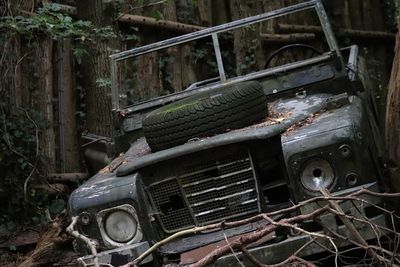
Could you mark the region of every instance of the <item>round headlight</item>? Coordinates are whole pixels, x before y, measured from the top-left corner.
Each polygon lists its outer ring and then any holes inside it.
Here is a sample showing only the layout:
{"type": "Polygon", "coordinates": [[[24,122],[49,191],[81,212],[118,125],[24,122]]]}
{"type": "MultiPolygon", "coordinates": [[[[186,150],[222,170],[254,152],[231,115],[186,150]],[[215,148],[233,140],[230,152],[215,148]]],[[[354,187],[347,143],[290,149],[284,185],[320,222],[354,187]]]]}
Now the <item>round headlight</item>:
{"type": "Polygon", "coordinates": [[[329,187],[333,184],[335,176],[334,171],[332,167],[328,161],[323,159],[314,159],[308,162],[307,162],[301,173],[301,182],[304,187],[309,190],[314,191],[318,191],[329,187]]]}
{"type": "Polygon", "coordinates": [[[118,210],[110,213],[107,217],[104,223],[106,233],[113,241],[121,243],[126,243],[130,241],[135,235],[137,230],[137,222],[133,216],[127,212],[122,210],[118,210]]]}

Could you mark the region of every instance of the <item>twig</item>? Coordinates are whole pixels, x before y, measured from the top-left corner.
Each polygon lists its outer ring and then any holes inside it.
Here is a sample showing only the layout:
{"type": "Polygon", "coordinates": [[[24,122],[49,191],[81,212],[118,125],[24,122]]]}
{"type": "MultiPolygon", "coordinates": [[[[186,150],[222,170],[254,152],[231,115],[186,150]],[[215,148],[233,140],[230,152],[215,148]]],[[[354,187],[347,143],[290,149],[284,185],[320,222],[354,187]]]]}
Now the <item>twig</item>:
{"type": "Polygon", "coordinates": [[[338,253],[339,253],[338,249],[336,245],[332,239],[329,239],[330,243],[331,243],[335,250],[335,267],[338,267],[338,253]]]}
{"type": "MultiPolygon", "coordinates": [[[[283,261],[279,263],[270,265],[266,265],[259,262],[244,246],[240,247],[240,249],[245,256],[254,264],[258,267],[281,267],[286,266],[290,263],[296,260],[299,261],[300,258],[298,256],[304,249],[310,245],[315,242],[315,239],[312,239],[306,243],[302,246],[296,251],[290,257],[283,261]]],[[[315,265],[307,261],[307,265],[310,266],[315,266],[315,265]],[[310,265],[308,265],[308,264],[312,264],[310,265]]]]}
{"type": "MultiPolygon", "coordinates": [[[[332,208],[337,211],[340,215],[338,215],[340,219],[347,228],[354,239],[364,247],[369,247],[368,243],[365,240],[361,235],[354,225],[349,219],[346,215],[342,215],[345,214],[341,208],[335,201],[331,200],[330,200],[328,201],[332,208]]],[[[369,248],[367,251],[370,256],[378,260],[382,263],[388,263],[387,259],[379,255],[373,250],[369,248]]],[[[322,189],[321,192],[325,197],[331,197],[331,194],[326,189],[322,189]]],[[[391,266],[396,266],[398,267],[398,265],[393,265],[391,266]]]]}
{"type": "Polygon", "coordinates": [[[26,57],[31,53],[29,52],[27,53],[25,53],[16,63],[14,69],[14,75],[16,76],[13,76],[17,78],[17,70],[19,66],[21,63],[25,58],[26,57]]]}
{"type": "Polygon", "coordinates": [[[32,123],[35,127],[35,131],[36,149],[36,157],[35,162],[31,171],[29,175],[26,179],[24,183],[24,199],[26,202],[27,198],[27,193],[26,195],[27,187],[28,183],[34,172],[36,171],[39,158],[39,128],[35,121],[32,119],[26,110],[24,110],[25,113],[27,117],[32,123]]]}
{"type": "Polygon", "coordinates": [[[329,240],[332,238],[328,236],[317,232],[310,232],[305,230],[290,223],[282,222],[277,222],[273,220],[266,215],[264,213],[264,217],[270,224],[281,227],[289,228],[305,234],[310,236],[328,239],[329,240]]]}
{"type": "MultiPolygon", "coordinates": [[[[213,225],[207,225],[209,226],[197,227],[181,231],[174,234],[156,243],[137,258],[134,261],[122,266],[123,267],[132,267],[136,266],[148,256],[153,252],[155,251],[161,246],[168,243],[169,242],[178,238],[181,237],[191,234],[195,234],[199,232],[205,231],[214,228],[210,228],[210,226],[215,226],[213,225]]],[[[222,226],[224,224],[222,223],[218,223],[218,225],[222,226]]]]}
{"type": "Polygon", "coordinates": [[[95,245],[94,245],[92,240],[81,234],[78,231],[74,230],[74,228],[78,221],[79,217],[80,216],[74,216],[73,218],[72,216],[72,221],[70,225],[67,227],[66,232],[68,233],[74,237],[81,240],[90,248],[91,252],[94,257],[94,266],[96,267],[100,267],[99,260],[98,261],[97,251],[95,245]]]}
{"type": "MultiPolygon", "coordinates": [[[[352,224],[349,220],[349,216],[343,212],[338,204],[344,201],[359,201],[376,207],[382,211],[391,215],[393,220],[393,212],[365,200],[356,196],[369,195],[379,197],[400,197],[400,193],[376,193],[366,189],[362,189],[347,196],[336,196],[326,195],[312,198],[303,202],[288,208],[273,212],[261,214],[251,217],[241,221],[231,222],[225,222],[213,224],[201,227],[197,227],[176,233],[163,240],[159,241],[132,262],[128,263],[123,267],[136,266],[144,259],[163,245],[177,238],[213,229],[225,229],[250,223],[259,221],[263,219],[270,223],[263,228],[256,231],[244,234],[237,240],[230,242],[226,245],[215,250],[204,258],[189,266],[194,267],[205,266],[214,262],[220,257],[236,249],[240,250],[247,256],[252,257],[247,252],[245,246],[258,240],[264,236],[280,228],[290,228],[315,238],[321,238],[329,240],[335,250],[335,258],[336,266],[338,263],[339,253],[338,249],[331,236],[320,233],[307,231],[295,225],[296,223],[316,218],[328,211],[348,220],[350,229],[352,224]],[[280,219],[278,222],[270,217],[275,216],[282,216],[285,214],[291,213],[310,203],[320,201],[327,201],[332,206],[334,202],[337,206],[331,208],[324,206],[307,214],[301,214],[293,217],[280,219]]],[[[364,244],[367,242],[361,237],[360,239],[359,233],[353,224],[352,233],[357,240],[345,239],[361,248],[366,248],[373,254],[375,258],[387,264],[388,260],[377,254],[372,248],[364,244]]],[[[380,229],[380,227],[369,222],[358,218],[354,218],[373,227],[374,232],[378,236],[376,229],[380,229]]],[[[249,258],[254,263],[258,261],[254,258],[249,258]]],[[[386,254],[388,251],[381,251],[386,254]]]]}
{"type": "MultiPolygon", "coordinates": [[[[258,240],[268,234],[280,228],[284,227],[288,224],[293,224],[305,220],[309,220],[322,214],[326,212],[326,208],[320,208],[308,214],[301,214],[294,217],[289,218],[285,218],[281,220],[276,224],[270,224],[263,228],[257,231],[245,234],[242,235],[240,239],[231,242],[232,249],[238,249],[242,246],[252,243],[258,240]]],[[[224,246],[217,249],[212,252],[207,256],[199,261],[189,266],[194,267],[207,266],[214,263],[220,256],[225,255],[231,250],[228,246],[224,246]]]]}
{"type": "MultiPolygon", "coordinates": [[[[396,255],[396,253],[391,252],[381,247],[379,247],[367,244],[366,246],[362,244],[358,243],[358,242],[348,238],[348,237],[342,235],[327,228],[326,230],[336,237],[341,239],[347,241],[356,246],[356,249],[360,249],[360,248],[366,251],[367,255],[371,253],[367,251],[370,250],[378,250],[385,254],[387,254],[392,257],[396,255]]],[[[398,265],[393,265],[392,261],[390,261],[377,254],[378,256],[383,258],[384,259],[383,261],[390,265],[391,266],[396,266],[398,265]]],[[[354,250],[354,248],[346,250],[349,251],[354,250]]],[[[396,261],[400,263],[400,260],[396,258],[396,261]]],[[[380,263],[381,266],[383,262],[381,260],[381,265],[380,263]]],[[[377,258],[370,256],[375,259],[377,258]]]]}
{"type": "Polygon", "coordinates": [[[225,231],[223,234],[226,242],[229,247],[230,245],[230,247],[232,254],[236,259],[240,266],[245,267],[244,265],[237,256],[237,255],[231,246],[229,241],[225,233],[225,231]]]}
{"type": "Polygon", "coordinates": [[[4,110],[2,106],[0,106],[2,112],[3,118],[3,123],[4,133],[5,141],[7,145],[11,152],[12,152],[20,157],[26,161],[29,166],[33,167],[33,164],[31,164],[26,156],[19,152],[15,150],[14,149],[11,144],[11,142],[8,133],[5,118],[5,114],[4,110]]]}

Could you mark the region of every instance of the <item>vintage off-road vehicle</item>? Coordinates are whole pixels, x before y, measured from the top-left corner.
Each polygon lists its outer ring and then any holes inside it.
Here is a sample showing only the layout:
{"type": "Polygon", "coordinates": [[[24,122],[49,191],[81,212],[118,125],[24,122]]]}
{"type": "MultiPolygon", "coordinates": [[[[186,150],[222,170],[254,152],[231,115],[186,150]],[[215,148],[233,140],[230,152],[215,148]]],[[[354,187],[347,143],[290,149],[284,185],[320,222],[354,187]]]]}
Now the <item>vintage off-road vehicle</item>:
{"type": "MultiPolygon", "coordinates": [[[[77,220],[75,229],[96,247],[98,261],[116,266],[133,260],[157,242],[179,231],[222,221],[238,221],[258,214],[277,210],[294,205],[321,194],[320,189],[326,189],[336,196],[347,195],[362,188],[377,191],[383,191],[383,170],[381,145],[376,120],[376,111],[370,89],[363,85],[360,75],[357,46],[339,49],[326,14],[320,0],[312,0],[303,3],[206,29],[116,54],[111,56],[113,109],[117,134],[111,141],[94,138],[90,144],[117,153],[124,152],[74,192],[69,199],[69,215],[77,220]],[[274,18],[304,10],[314,10],[318,16],[327,41],[328,52],[318,54],[313,57],[235,77],[226,77],[218,39],[219,34],[274,18]],[[125,107],[120,107],[116,76],[119,61],[210,36],[213,41],[219,74],[218,78],[195,83],[186,90],[125,107]]],[[[161,246],[144,259],[141,264],[158,266],[168,263],[193,263],[218,246],[243,234],[259,229],[268,224],[264,219],[243,226],[197,233],[178,238],[161,246]]],[[[251,253],[263,263],[275,263],[283,260],[310,240],[310,236],[290,231],[278,231],[247,247],[251,253]]],[[[351,216],[366,218],[377,225],[386,225],[384,215],[372,205],[343,202],[340,207],[351,216]]],[[[348,232],[342,221],[332,214],[320,216],[320,222],[304,221],[299,226],[313,232],[322,231],[322,225],[345,236],[348,232]]],[[[238,259],[251,266],[247,258],[239,254],[220,257],[214,264],[218,266],[236,266],[238,259]]],[[[355,223],[356,228],[366,240],[379,238],[369,225],[355,223]]],[[[90,254],[79,259],[88,264],[95,260],[83,238],[78,238],[76,243],[81,252],[90,254]]],[[[299,256],[313,255],[323,251],[323,247],[313,244],[302,250],[299,256]]],[[[316,209],[321,202],[303,206],[298,212],[306,213],[316,209]]],[[[279,49],[272,57],[278,57],[283,50],[301,46],[314,51],[313,47],[296,44],[279,49]]],[[[381,199],[363,195],[370,203],[381,204],[381,199]]],[[[346,240],[336,242],[338,248],[350,245],[346,240]]]]}

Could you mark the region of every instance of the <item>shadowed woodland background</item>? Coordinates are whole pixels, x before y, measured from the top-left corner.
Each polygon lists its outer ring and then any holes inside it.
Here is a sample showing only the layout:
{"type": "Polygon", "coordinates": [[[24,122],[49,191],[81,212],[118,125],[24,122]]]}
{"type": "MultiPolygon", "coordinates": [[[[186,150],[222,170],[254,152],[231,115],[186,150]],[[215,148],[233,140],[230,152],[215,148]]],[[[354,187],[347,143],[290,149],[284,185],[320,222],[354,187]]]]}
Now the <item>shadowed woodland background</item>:
{"type": "MultiPolygon", "coordinates": [[[[116,133],[112,123],[109,54],[187,33],[205,27],[212,26],[301,2],[293,0],[171,0],[159,1],[127,0],[113,1],[95,0],[77,1],[1,0],[0,5],[0,172],[0,238],[12,235],[16,230],[48,221],[64,210],[69,192],[81,182],[55,181],[52,177],[54,173],[83,174],[87,172],[81,153],[81,144],[79,137],[84,131],[105,137],[111,137],[116,133]],[[174,25],[156,25],[160,19],[188,24],[187,28],[179,28],[174,25]],[[137,23],[130,15],[142,16],[156,23],[137,23]]],[[[357,43],[366,66],[363,76],[369,80],[377,102],[381,130],[387,125],[386,138],[391,143],[388,153],[391,173],[398,173],[397,164],[400,158],[399,127],[399,59],[397,53],[391,74],[395,44],[397,6],[394,0],[336,0],[324,2],[341,47],[357,43]],[[392,78],[389,89],[390,73],[392,78]]],[[[168,49],[165,53],[153,53],[143,56],[132,63],[123,65],[119,74],[119,82],[127,104],[165,94],[183,90],[195,81],[216,76],[216,64],[209,55],[213,53],[211,40],[168,49]]],[[[268,57],[277,49],[291,42],[311,44],[319,48],[325,47],[320,41],[322,33],[309,25],[318,25],[318,18],[309,12],[303,12],[234,32],[221,40],[226,71],[230,75],[238,75],[263,68],[268,57]]],[[[282,62],[271,62],[280,64],[307,56],[305,51],[287,52],[282,62]]],[[[394,182],[392,186],[397,190],[400,186],[394,182]]]]}

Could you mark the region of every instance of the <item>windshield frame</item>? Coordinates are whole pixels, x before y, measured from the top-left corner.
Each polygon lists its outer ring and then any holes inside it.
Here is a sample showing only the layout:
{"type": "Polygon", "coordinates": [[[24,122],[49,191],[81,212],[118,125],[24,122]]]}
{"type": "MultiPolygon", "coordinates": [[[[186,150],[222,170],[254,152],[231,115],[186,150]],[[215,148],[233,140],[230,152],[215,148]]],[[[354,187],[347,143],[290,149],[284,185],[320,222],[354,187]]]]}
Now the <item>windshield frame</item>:
{"type": "MultiPolygon", "coordinates": [[[[311,0],[302,3],[279,9],[227,23],[179,36],[158,42],[113,54],[110,57],[111,64],[110,68],[111,72],[112,111],[120,111],[120,102],[117,72],[118,74],[118,62],[174,46],[175,46],[211,36],[212,38],[218,70],[219,78],[216,83],[227,83],[218,37],[218,34],[275,18],[290,14],[312,9],[316,11],[328,45],[331,53],[335,53],[342,63],[342,56],[331,26],[321,0],[311,0]]],[[[136,104],[139,105],[144,102],[136,104]]]]}

